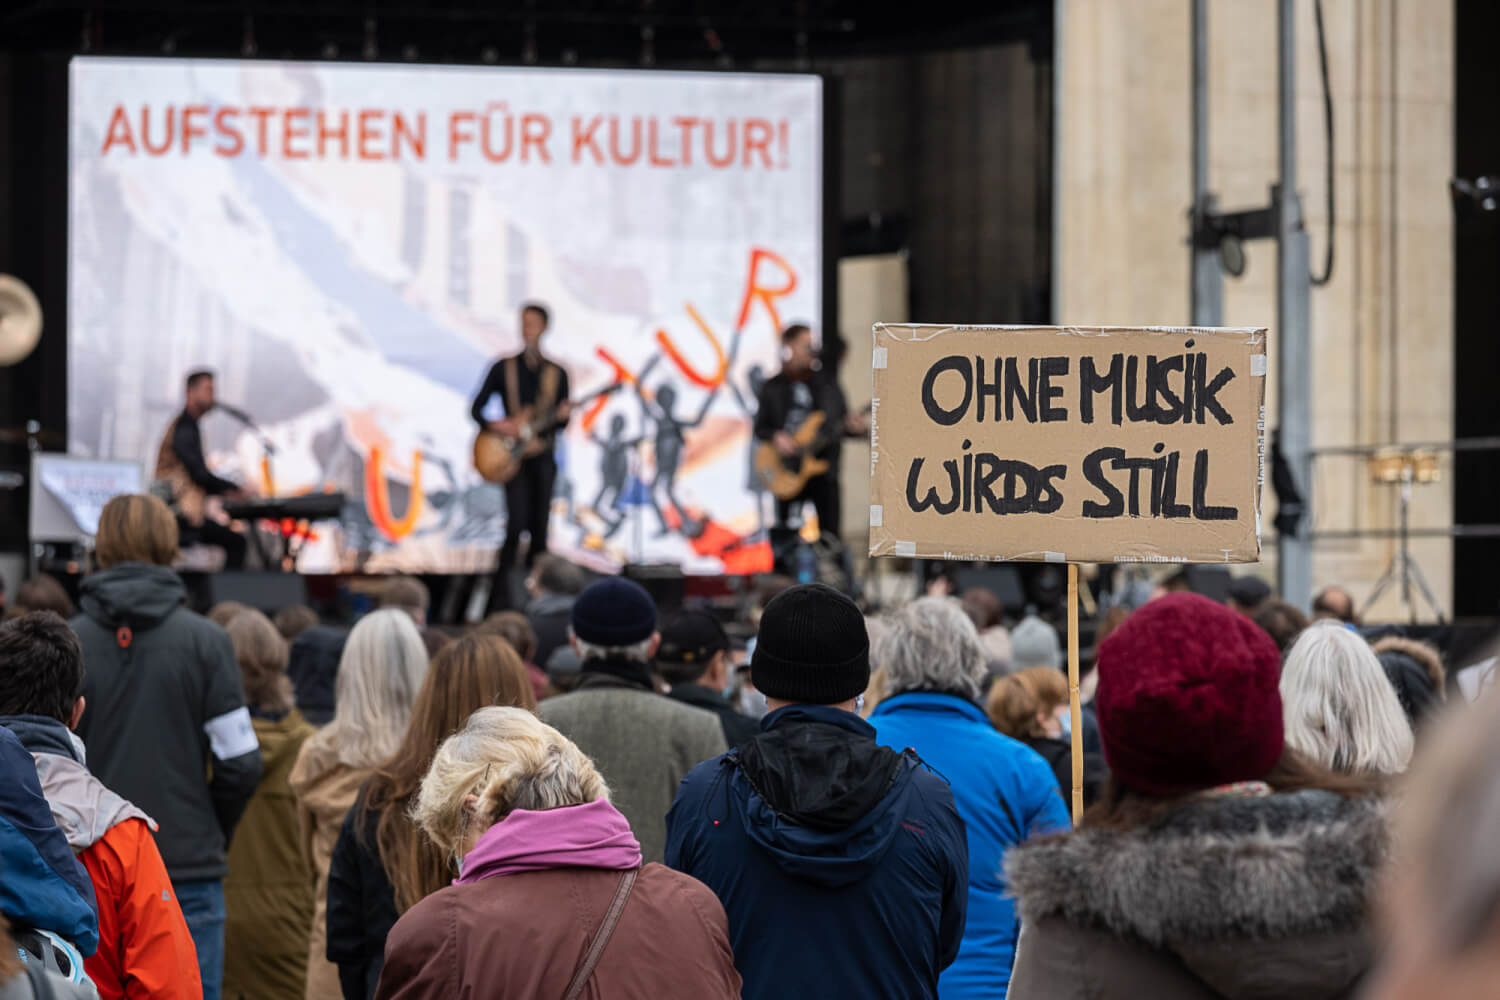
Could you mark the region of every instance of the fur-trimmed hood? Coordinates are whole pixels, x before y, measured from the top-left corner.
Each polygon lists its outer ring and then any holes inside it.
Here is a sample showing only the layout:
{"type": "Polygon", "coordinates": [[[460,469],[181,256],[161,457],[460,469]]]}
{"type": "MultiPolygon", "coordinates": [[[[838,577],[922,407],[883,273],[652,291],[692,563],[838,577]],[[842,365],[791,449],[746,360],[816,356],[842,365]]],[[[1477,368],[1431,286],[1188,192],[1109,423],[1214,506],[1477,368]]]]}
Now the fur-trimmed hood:
{"type": "Polygon", "coordinates": [[[1203,799],[1186,803],[1152,826],[1130,831],[1085,830],[1016,848],[1007,857],[1006,874],[1024,922],[1055,918],[1174,957],[1213,991],[1225,997],[1268,996],[1327,997],[1341,994],[1367,968],[1370,948],[1364,934],[1370,893],[1388,851],[1384,807],[1379,800],[1350,800],[1319,790],[1256,797],[1203,799]]]}

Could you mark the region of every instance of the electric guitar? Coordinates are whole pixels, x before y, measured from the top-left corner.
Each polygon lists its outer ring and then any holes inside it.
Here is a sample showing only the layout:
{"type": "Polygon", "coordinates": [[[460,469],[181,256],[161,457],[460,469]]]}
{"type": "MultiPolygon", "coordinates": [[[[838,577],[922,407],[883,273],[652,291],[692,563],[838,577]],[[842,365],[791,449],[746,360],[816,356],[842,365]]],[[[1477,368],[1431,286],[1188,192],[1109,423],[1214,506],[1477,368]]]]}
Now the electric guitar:
{"type": "MultiPolygon", "coordinates": [[[[525,407],[515,415],[522,425],[518,434],[509,435],[488,428],[480,430],[473,443],[473,464],[482,479],[491,483],[504,484],[515,478],[524,460],[542,454],[550,446],[549,435],[567,422],[556,417],[556,406],[544,413],[537,413],[534,407],[525,407]]],[[[622,383],[616,383],[580,399],[568,401],[576,408],[580,408],[621,388],[622,383]]]]}
{"type": "MultiPolygon", "coordinates": [[[[793,435],[798,447],[794,455],[785,457],[777,450],[773,441],[765,441],[758,446],[755,458],[756,477],[777,500],[788,501],[798,496],[810,480],[829,471],[830,462],[816,456],[843,434],[843,426],[832,427],[826,426],[827,414],[820,410],[811,413],[793,435]]],[[[868,404],[860,412],[862,416],[871,413],[872,404],[868,404]]]]}

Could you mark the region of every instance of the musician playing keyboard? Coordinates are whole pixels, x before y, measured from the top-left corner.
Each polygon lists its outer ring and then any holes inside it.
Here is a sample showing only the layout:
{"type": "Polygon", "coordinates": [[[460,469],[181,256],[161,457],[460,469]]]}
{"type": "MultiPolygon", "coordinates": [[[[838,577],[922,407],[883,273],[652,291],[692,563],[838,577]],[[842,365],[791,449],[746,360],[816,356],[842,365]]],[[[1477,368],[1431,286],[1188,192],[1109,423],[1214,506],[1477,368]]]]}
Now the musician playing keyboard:
{"type": "Polygon", "coordinates": [[[780,373],[767,380],[760,390],[753,434],[758,441],[772,443],[783,456],[792,460],[801,450],[794,436],[812,414],[819,411],[829,432],[820,436],[812,455],[829,461],[828,472],[810,478],[798,496],[775,501],[775,521],[771,532],[773,549],[797,530],[804,503],[813,503],[821,533],[837,537],[840,524],[839,456],[843,437],[868,433],[867,417],[850,414],[832,365],[825,367],[815,352],[811,328],[798,322],[787,327],[781,334],[783,367],[780,373]]]}
{"type": "Polygon", "coordinates": [[[170,504],[178,518],[180,541],[183,546],[195,544],[221,548],[225,554],[225,568],[231,570],[244,568],[247,547],[246,539],[231,527],[209,516],[206,506],[207,496],[219,496],[229,500],[239,500],[250,496],[248,491],[234,482],[214,474],[206,463],[198,421],[216,406],[213,372],[200,370],[187,375],[184,410],[170,423],[159,447],[154,478],[170,486],[172,499],[170,504]]]}
{"type": "MultiPolygon", "coordinates": [[[[528,417],[554,412],[560,426],[565,424],[571,412],[567,371],[541,354],[540,342],[550,320],[545,306],[531,302],[522,307],[520,319],[524,351],[499,360],[492,366],[471,407],[471,414],[478,425],[511,437],[520,433],[528,417]],[[486,420],[484,410],[495,394],[500,395],[505,413],[503,420],[486,420]]],[[[551,499],[557,469],[552,447],[555,431],[545,433],[541,452],[525,459],[518,473],[505,484],[507,518],[505,541],[500,549],[489,601],[491,611],[510,606],[510,581],[523,531],[531,536],[524,563],[528,570],[547,546],[551,499]]]]}

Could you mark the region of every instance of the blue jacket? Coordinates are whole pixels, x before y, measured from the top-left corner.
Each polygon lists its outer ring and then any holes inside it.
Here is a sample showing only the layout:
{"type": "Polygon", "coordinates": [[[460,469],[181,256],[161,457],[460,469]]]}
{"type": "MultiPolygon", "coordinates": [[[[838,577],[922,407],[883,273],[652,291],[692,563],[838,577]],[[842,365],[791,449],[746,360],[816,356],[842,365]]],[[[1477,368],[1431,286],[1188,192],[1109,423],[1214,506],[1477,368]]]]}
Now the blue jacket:
{"type": "Polygon", "coordinates": [[[936,997],[939,972],[955,958],[963,931],[968,875],[963,826],[948,786],[913,754],[898,754],[876,744],[873,728],[853,714],[825,706],[793,705],[765,716],[760,734],[734,750],[697,766],[684,778],[667,820],[666,864],[707,884],[724,904],[745,1000],[824,997],[906,1000],[936,997]]]}
{"type": "Polygon", "coordinates": [[[33,757],[11,731],[0,726],[0,911],[15,927],[51,931],[75,945],[85,958],[94,954],[98,945],[97,906],[91,879],[59,829],[41,789],[33,757]]]}
{"type": "Polygon", "coordinates": [[[1050,766],[1034,751],[994,729],[982,708],[957,696],[932,693],[906,693],[881,701],[870,718],[880,743],[899,749],[910,747],[948,780],[967,832],[969,863],[969,917],[958,958],[941,977],[940,994],[944,1000],[988,998],[1002,1000],[1006,995],[1019,927],[1003,872],[1004,853],[1011,847],[1033,837],[1070,830],[1069,816],[1050,766]]]}

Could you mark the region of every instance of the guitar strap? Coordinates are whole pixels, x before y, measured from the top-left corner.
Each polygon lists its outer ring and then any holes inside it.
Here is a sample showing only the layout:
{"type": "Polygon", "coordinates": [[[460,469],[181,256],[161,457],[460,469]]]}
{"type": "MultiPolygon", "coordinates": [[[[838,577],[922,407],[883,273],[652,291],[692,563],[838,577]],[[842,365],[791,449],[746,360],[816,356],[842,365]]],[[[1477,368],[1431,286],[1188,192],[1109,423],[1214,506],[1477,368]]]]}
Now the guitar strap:
{"type": "MultiPolygon", "coordinates": [[[[537,412],[550,413],[555,406],[557,390],[560,382],[560,368],[556,364],[543,360],[536,403],[537,412]]],[[[506,384],[506,416],[513,416],[522,409],[523,405],[520,401],[519,384],[519,361],[517,357],[506,358],[504,375],[506,384]]]]}
{"type": "Polygon", "coordinates": [[[505,409],[507,418],[514,418],[521,408],[518,380],[518,360],[515,356],[505,359],[505,369],[504,373],[506,388],[505,409]]]}
{"type": "Polygon", "coordinates": [[[560,380],[561,367],[551,362],[544,361],[540,381],[538,396],[538,407],[545,412],[551,413],[557,402],[556,395],[560,380]]]}

